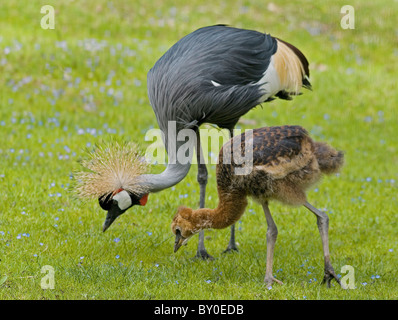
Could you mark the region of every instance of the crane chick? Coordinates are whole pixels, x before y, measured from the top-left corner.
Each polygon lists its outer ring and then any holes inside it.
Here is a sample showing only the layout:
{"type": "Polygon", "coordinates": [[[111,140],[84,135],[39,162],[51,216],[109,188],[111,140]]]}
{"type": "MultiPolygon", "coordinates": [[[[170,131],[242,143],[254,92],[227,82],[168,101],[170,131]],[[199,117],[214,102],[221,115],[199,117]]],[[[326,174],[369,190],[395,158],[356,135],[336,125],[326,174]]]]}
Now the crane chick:
{"type": "Polygon", "coordinates": [[[309,136],[306,130],[299,126],[281,126],[254,129],[252,138],[249,142],[245,141],[245,133],[232,139],[223,146],[219,154],[219,162],[216,169],[217,183],[219,202],[217,208],[213,209],[202,208],[195,210],[185,207],[179,207],[171,225],[172,232],[176,235],[174,249],[175,253],[192,235],[202,230],[210,228],[219,229],[225,228],[237,222],[244,212],[247,205],[247,196],[251,197],[262,205],[268,226],[266,237],[267,244],[266,272],[264,281],[268,286],[274,282],[282,283],[272,275],[273,253],[278,231],[267,204],[271,200],[276,200],[289,205],[303,205],[316,215],[318,227],[322,241],[325,267],[323,280],[330,288],[330,283],[333,278],[340,284],[330,261],[328,238],[329,217],[306,201],[306,190],[320,180],[322,174],[328,174],[338,172],[344,161],[343,153],[322,142],[314,142],[309,136]],[[233,161],[233,154],[230,163],[223,161],[225,152],[232,152],[231,144],[238,142],[242,145],[240,150],[245,150],[245,143],[252,143],[253,168],[248,175],[235,175],[235,170],[239,165],[233,161]]]}

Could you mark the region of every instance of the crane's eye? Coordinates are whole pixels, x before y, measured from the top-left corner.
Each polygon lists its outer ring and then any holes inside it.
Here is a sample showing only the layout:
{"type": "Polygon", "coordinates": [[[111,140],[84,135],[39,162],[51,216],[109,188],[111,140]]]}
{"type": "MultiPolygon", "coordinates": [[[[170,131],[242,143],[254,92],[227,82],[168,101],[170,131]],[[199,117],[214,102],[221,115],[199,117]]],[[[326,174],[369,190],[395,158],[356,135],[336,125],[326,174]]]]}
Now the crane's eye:
{"type": "Polygon", "coordinates": [[[111,194],[106,194],[100,197],[99,199],[99,203],[102,209],[106,211],[109,211],[111,209],[112,203],[112,194],[110,193],[111,194]]]}

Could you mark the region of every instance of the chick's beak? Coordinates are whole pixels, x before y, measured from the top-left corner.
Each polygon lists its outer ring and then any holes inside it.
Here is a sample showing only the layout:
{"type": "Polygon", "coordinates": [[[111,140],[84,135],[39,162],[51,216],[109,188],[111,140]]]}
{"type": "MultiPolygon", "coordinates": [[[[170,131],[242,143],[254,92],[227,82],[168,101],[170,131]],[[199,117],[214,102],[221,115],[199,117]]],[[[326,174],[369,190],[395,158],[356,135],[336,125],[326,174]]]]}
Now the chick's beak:
{"type": "Polygon", "coordinates": [[[185,242],[186,238],[184,238],[181,234],[180,230],[176,230],[176,235],[174,247],[174,253],[178,251],[178,250],[185,242]]]}
{"type": "Polygon", "coordinates": [[[103,232],[105,232],[115,220],[116,218],[124,212],[119,208],[117,204],[114,204],[108,212],[104,223],[103,226],[103,232]]]}

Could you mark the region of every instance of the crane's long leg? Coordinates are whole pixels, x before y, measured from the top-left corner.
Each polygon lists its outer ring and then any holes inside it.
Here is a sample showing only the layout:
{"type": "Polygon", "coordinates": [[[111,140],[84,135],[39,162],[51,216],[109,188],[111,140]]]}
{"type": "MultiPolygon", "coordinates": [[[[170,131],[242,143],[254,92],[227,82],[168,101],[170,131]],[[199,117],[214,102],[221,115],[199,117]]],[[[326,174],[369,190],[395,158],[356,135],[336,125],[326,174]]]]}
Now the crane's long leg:
{"type": "Polygon", "coordinates": [[[303,205],[317,216],[317,223],[321,238],[322,242],[324,256],[324,260],[325,266],[323,283],[325,283],[326,281],[327,287],[330,287],[330,283],[332,279],[335,279],[341,286],[340,281],[336,275],[331,263],[330,259],[329,246],[329,239],[328,232],[329,222],[329,218],[327,214],[317,209],[307,202],[303,205]]]}
{"type": "Polygon", "coordinates": [[[276,282],[280,284],[284,284],[281,281],[274,278],[272,274],[273,262],[274,249],[278,233],[276,225],[271,215],[270,211],[268,207],[268,203],[264,203],[262,206],[264,211],[267,223],[267,232],[266,236],[267,244],[266,270],[265,278],[264,281],[268,287],[274,282],[276,282]]]}
{"type": "MultiPolygon", "coordinates": [[[[200,134],[198,129],[196,133],[197,141],[196,149],[197,157],[198,169],[197,180],[199,184],[200,188],[200,199],[199,204],[200,208],[205,208],[205,202],[206,188],[208,177],[208,173],[205,162],[203,158],[203,155],[200,140],[200,134]]],[[[195,258],[200,258],[204,260],[208,259],[213,260],[214,258],[210,255],[208,253],[205,247],[204,242],[204,232],[203,230],[199,232],[199,238],[197,252],[195,258]]]]}
{"type": "MultiPolygon", "coordinates": [[[[227,247],[226,250],[223,251],[223,253],[234,252],[238,251],[235,238],[235,224],[232,224],[230,228],[230,239],[227,247]]],[[[229,129],[230,138],[234,137],[233,136],[233,129],[231,129],[230,131],[229,129]]]]}
{"type": "Polygon", "coordinates": [[[227,248],[222,252],[224,253],[236,251],[238,251],[237,244],[236,246],[235,233],[235,224],[232,224],[230,228],[230,239],[227,248]]]}

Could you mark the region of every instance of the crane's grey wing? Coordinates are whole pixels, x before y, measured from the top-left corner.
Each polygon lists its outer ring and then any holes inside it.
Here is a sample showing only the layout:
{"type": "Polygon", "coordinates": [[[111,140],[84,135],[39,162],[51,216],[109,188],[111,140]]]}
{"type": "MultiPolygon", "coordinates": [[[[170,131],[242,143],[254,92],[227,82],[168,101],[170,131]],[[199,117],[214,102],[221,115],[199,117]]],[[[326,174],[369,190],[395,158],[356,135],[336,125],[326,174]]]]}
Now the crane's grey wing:
{"type": "Polygon", "coordinates": [[[269,35],[255,31],[239,29],[223,26],[213,26],[199,29],[181,39],[162,56],[148,73],[148,94],[161,129],[167,129],[167,121],[176,120],[181,127],[193,127],[205,122],[214,123],[221,127],[232,129],[240,117],[260,103],[260,99],[264,93],[258,84],[269,64],[271,57],[277,50],[277,40],[269,35]]]}

